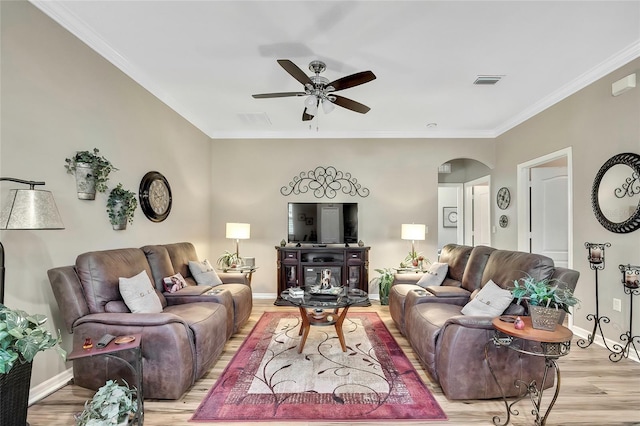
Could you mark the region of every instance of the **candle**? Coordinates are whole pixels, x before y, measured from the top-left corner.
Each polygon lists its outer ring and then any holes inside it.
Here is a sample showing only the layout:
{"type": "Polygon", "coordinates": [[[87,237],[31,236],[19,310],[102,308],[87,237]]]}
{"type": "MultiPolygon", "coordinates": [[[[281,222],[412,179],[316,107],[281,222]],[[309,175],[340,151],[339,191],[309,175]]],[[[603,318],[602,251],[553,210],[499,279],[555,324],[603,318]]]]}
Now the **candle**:
{"type": "Polygon", "coordinates": [[[626,271],[625,280],[625,285],[630,288],[638,288],[639,284],[638,279],[638,271],[632,270],[628,270],[626,271]]]}
{"type": "Polygon", "coordinates": [[[593,245],[590,249],[590,262],[596,264],[602,263],[602,249],[599,247],[593,247],[593,245]]]}

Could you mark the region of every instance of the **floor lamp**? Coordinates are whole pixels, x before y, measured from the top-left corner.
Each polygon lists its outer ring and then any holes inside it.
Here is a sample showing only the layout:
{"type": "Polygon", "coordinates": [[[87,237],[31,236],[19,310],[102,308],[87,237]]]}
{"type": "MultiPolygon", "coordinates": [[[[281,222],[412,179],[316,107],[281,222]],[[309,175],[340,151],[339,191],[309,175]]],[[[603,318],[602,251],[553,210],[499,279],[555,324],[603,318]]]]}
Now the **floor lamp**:
{"type": "MultiPolygon", "coordinates": [[[[5,204],[0,212],[0,230],[31,230],[64,229],[53,195],[50,191],[36,190],[35,185],[44,185],[45,182],[28,181],[14,178],[0,177],[0,181],[10,181],[28,185],[30,189],[11,189],[5,204]]],[[[0,241],[0,303],[4,304],[5,254],[3,245],[0,241]]]]}

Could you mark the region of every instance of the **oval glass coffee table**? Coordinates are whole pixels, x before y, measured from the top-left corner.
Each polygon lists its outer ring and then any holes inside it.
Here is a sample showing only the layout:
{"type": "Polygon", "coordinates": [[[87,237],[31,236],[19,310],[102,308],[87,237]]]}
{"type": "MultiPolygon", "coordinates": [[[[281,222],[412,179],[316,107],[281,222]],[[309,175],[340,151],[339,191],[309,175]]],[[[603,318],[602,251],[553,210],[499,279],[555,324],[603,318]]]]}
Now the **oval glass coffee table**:
{"type": "Polygon", "coordinates": [[[311,327],[312,326],[334,326],[341,345],[342,351],[346,353],[346,346],[342,326],[350,306],[361,304],[365,304],[369,301],[367,293],[359,289],[350,289],[342,287],[338,294],[329,294],[315,293],[306,288],[302,288],[303,292],[300,295],[290,294],[289,289],[285,290],[281,293],[281,298],[299,308],[302,320],[302,325],[298,334],[302,336],[298,350],[298,354],[302,352],[304,346],[311,327]]]}

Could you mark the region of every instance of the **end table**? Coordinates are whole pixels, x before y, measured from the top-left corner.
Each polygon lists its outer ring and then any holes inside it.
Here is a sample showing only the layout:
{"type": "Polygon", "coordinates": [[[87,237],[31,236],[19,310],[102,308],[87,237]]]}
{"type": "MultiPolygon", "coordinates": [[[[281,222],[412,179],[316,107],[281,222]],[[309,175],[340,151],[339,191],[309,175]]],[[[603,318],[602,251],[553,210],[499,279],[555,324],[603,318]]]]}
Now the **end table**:
{"type": "Polygon", "coordinates": [[[558,324],[553,332],[532,328],[531,318],[522,316],[525,326],[523,330],[516,330],[513,322],[507,322],[498,317],[493,319],[492,324],[496,330],[494,336],[485,346],[485,358],[493,378],[500,389],[507,413],[507,417],[505,423],[500,423],[500,419],[497,415],[493,419],[493,424],[503,426],[508,424],[512,413],[517,416],[518,412],[512,410],[513,405],[529,395],[534,407],[532,411],[535,416],[535,425],[544,426],[548,416],[559,394],[561,381],[560,371],[556,362],[559,357],[567,355],[570,350],[571,341],[573,334],[568,328],[558,324]],[[539,387],[534,381],[527,383],[517,380],[515,384],[518,387],[524,386],[524,393],[516,398],[510,405],[492,367],[488,353],[488,348],[491,343],[499,347],[503,347],[524,354],[545,358],[545,367],[542,382],[539,387]],[[550,368],[554,368],[556,373],[556,386],[554,395],[543,416],[541,410],[542,396],[548,374],[550,368]]]}
{"type": "Polygon", "coordinates": [[[142,333],[126,335],[135,338],[132,341],[120,344],[116,343],[119,337],[126,337],[124,336],[118,336],[103,348],[97,348],[95,345],[101,336],[97,336],[94,340],[94,346],[85,350],[81,345],[79,348],[74,348],[72,352],[67,355],[67,361],[88,357],[97,356],[104,356],[120,360],[132,371],[135,379],[137,406],[137,411],[134,418],[134,422],[141,426],[143,425],[144,417],[144,401],[142,385],[143,381],[141,342],[142,333]],[[119,355],[121,351],[132,351],[135,355],[135,363],[131,363],[119,355]]]}

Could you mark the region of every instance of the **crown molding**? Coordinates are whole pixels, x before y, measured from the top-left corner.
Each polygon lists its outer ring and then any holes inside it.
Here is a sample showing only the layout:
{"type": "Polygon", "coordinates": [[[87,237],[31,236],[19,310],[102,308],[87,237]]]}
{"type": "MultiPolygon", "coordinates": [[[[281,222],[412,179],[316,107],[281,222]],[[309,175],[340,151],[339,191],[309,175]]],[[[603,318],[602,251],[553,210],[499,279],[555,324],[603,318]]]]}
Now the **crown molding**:
{"type": "Polygon", "coordinates": [[[324,131],[320,128],[303,131],[287,132],[263,131],[248,131],[212,132],[208,135],[213,139],[326,139],[438,139],[479,139],[496,138],[494,131],[485,131],[481,130],[473,131],[405,131],[359,131],[355,132],[333,131],[324,131]]]}
{"type": "Polygon", "coordinates": [[[494,129],[494,133],[498,136],[513,128],[536,115],[579,91],[640,56],[640,40],[638,40],[627,47],[583,74],[552,94],[542,99],[504,123],[494,129]]]}

